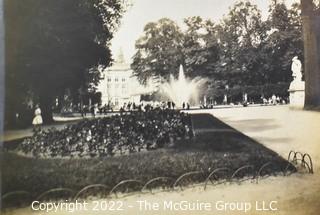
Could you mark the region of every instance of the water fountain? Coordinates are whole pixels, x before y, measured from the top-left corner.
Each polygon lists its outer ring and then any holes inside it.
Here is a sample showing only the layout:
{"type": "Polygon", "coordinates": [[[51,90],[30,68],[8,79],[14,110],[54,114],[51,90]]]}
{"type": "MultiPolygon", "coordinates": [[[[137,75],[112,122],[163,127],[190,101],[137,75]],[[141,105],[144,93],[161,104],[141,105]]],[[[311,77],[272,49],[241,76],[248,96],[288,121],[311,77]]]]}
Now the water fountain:
{"type": "Polygon", "coordinates": [[[194,104],[199,101],[199,97],[200,89],[206,81],[205,79],[198,77],[197,77],[193,79],[186,78],[184,72],[183,67],[184,66],[180,65],[178,78],[176,80],[173,75],[170,75],[170,78],[168,82],[164,83],[160,86],[161,93],[167,96],[169,100],[173,101],[178,107],[181,107],[183,102],[187,103],[194,104]]]}

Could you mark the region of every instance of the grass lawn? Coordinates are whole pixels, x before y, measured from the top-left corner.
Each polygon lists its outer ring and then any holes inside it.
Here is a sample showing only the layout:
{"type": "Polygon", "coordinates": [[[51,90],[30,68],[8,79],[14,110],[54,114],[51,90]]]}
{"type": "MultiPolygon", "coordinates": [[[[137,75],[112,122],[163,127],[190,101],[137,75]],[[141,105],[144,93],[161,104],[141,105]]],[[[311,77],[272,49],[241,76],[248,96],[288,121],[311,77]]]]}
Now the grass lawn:
{"type": "MultiPolygon", "coordinates": [[[[158,149],[153,151],[137,153],[115,157],[96,158],[84,159],[51,159],[29,158],[20,156],[12,152],[12,147],[6,150],[2,154],[2,194],[14,191],[26,191],[31,193],[31,198],[35,198],[40,194],[50,189],[63,187],[72,189],[76,192],[89,185],[96,184],[104,184],[107,188],[103,191],[108,192],[118,183],[123,180],[132,179],[138,180],[144,183],[151,179],[158,177],[169,177],[174,179],[168,185],[173,183],[175,179],[187,172],[194,171],[202,171],[203,173],[190,178],[189,183],[194,182],[202,182],[215,168],[225,167],[231,169],[232,173],[240,167],[249,164],[254,166],[254,170],[246,170],[237,176],[243,177],[259,170],[261,166],[268,162],[272,161],[274,165],[271,165],[269,169],[272,172],[280,172],[288,165],[287,161],[265,147],[208,114],[196,114],[192,116],[193,125],[196,136],[191,140],[177,142],[174,147],[158,149]]],[[[141,189],[141,185],[133,184],[120,191],[129,191],[141,189]]],[[[10,197],[3,202],[3,206],[10,205],[10,197]]],[[[229,177],[231,173],[226,173],[220,177],[229,177]]],[[[160,184],[155,184],[155,186],[160,186],[160,184]]]]}

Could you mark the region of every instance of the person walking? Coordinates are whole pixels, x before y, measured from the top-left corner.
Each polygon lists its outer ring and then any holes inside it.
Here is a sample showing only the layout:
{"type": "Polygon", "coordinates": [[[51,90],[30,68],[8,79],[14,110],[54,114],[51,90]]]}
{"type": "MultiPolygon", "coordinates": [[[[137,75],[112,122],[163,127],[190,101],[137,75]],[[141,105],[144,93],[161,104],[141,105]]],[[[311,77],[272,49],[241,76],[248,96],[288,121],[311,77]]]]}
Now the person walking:
{"type": "Polygon", "coordinates": [[[34,127],[34,131],[41,130],[40,126],[41,126],[42,123],[43,125],[43,118],[42,120],[41,110],[38,104],[37,103],[36,108],[34,114],[35,115],[33,119],[32,123],[34,127]]]}

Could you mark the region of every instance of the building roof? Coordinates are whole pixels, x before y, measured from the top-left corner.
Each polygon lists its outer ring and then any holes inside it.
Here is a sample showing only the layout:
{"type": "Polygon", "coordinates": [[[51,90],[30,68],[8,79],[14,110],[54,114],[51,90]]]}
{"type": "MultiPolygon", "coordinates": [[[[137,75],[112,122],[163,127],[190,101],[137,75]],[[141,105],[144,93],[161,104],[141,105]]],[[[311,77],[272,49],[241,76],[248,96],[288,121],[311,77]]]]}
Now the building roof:
{"type": "Polygon", "coordinates": [[[107,68],[107,71],[126,71],[131,70],[130,64],[129,64],[125,61],[123,53],[121,49],[120,49],[119,53],[116,59],[111,67],[107,68]]]}

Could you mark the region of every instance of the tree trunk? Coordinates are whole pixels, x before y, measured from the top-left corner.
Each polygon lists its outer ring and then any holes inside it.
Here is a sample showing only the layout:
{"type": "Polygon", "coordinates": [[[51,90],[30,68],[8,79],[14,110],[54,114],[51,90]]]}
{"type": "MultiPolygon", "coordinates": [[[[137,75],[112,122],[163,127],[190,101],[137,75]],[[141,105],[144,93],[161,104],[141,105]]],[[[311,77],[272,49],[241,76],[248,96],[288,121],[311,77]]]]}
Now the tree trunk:
{"type": "Polygon", "coordinates": [[[304,49],[304,57],[305,61],[304,65],[305,77],[305,109],[320,109],[320,16],[314,12],[309,0],[301,0],[302,8],[302,19],[303,27],[304,49]]]}

